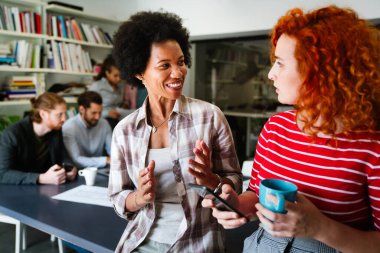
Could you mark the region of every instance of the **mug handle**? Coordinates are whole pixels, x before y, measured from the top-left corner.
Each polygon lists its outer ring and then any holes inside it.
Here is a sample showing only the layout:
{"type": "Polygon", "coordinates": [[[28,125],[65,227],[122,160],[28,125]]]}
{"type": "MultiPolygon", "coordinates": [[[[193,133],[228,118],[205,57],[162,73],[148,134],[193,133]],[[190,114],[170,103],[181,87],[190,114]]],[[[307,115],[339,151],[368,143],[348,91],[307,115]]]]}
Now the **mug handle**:
{"type": "Polygon", "coordinates": [[[282,194],[278,194],[277,192],[276,196],[278,200],[277,210],[283,210],[280,212],[286,212],[285,209],[285,196],[282,194]]]}
{"type": "Polygon", "coordinates": [[[84,175],[83,170],[79,170],[78,173],[81,177],[82,176],[84,175]]]}

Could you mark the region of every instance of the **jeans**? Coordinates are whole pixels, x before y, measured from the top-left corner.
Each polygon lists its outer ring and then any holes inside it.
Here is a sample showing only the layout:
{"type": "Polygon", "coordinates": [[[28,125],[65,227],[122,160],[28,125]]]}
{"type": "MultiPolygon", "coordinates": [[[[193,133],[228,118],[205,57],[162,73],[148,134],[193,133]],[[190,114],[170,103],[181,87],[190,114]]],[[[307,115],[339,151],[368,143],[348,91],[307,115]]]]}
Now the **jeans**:
{"type": "Polygon", "coordinates": [[[268,233],[260,226],[253,234],[245,239],[243,253],[255,253],[253,252],[262,253],[325,253],[337,253],[340,252],[336,250],[319,241],[307,238],[298,238],[276,237],[272,236],[268,233]]]}

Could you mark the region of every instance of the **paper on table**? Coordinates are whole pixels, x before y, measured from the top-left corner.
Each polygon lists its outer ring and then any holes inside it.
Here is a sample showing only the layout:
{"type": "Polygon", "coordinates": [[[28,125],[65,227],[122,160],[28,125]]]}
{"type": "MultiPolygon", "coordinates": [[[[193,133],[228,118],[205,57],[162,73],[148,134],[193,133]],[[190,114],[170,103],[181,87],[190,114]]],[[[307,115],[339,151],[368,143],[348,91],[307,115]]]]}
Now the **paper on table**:
{"type": "Polygon", "coordinates": [[[77,187],[61,193],[54,196],[52,198],[65,201],[68,201],[81,203],[98,205],[103,206],[112,207],[112,205],[107,195],[107,188],[105,187],[82,185],[77,187]]]}

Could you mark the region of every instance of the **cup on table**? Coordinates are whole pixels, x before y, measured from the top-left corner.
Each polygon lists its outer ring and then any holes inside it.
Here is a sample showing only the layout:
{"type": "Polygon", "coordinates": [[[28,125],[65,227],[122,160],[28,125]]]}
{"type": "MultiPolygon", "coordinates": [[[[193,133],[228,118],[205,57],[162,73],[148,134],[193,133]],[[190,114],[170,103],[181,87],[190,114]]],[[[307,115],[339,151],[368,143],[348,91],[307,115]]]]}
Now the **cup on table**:
{"type": "Polygon", "coordinates": [[[274,212],[279,213],[286,213],[285,204],[285,199],[292,202],[296,201],[298,187],[294,184],[284,180],[278,179],[265,179],[260,182],[259,193],[259,200],[262,205],[266,208],[274,212]],[[267,199],[268,193],[277,197],[277,204],[267,199]]]}
{"type": "Polygon", "coordinates": [[[86,184],[86,185],[90,185],[90,186],[94,185],[96,176],[97,174],[97,167],[87,167],[83,169],[78,171],[79,176],[84,176],[86,184]]]}

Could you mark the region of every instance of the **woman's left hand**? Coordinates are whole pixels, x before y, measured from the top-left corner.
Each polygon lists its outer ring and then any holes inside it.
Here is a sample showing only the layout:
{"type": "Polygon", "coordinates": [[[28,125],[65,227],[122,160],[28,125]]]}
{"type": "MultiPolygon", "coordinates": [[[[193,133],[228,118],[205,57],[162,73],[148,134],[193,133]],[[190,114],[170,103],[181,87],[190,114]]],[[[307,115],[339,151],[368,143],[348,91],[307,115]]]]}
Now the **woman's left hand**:
{"type": "Polygon", "coordinates": [[[189,161],[190,166],[188,170],[190,174],[194,176],[197,184],[206,186],[213,189],[219,184],[219,178],[213,173],[212,168],[211,154],[210,150],[206,144],[203,140],[197,140],[196,145],[193,151],[195,155],[195,160],[191,159],[189,161]]]}
{"type": "MultiPolygon", "coordinates": [[[[255,205],[257,209],[257,215],[261,223],[261,225],[267,232],[276,237],[305,237],[314,238],[322,228],[320,226],[321,222],[326,216],[321,213],[313,203],[304,196],[298,193],[297,197],[297,201],[294,203],[287,201],[285,206],[287,213],[285,214],[275,213],[265,208],[259,203],[255,205]]],[[[276,197],[272,195],[268,195],[267,198],[271,201],[275,202],[277,201],[276,197]]]]}

